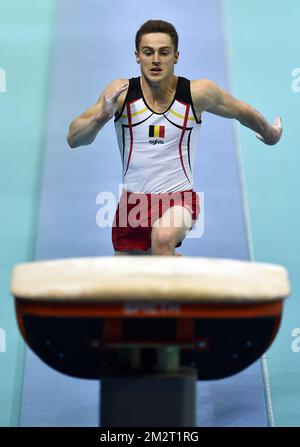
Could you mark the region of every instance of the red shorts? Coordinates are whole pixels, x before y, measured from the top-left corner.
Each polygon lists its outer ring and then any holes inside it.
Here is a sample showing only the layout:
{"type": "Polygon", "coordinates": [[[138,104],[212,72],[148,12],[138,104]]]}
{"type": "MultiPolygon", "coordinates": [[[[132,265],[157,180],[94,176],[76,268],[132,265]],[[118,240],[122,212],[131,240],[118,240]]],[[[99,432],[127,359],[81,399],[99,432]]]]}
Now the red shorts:
{"type": "MultiPolygon", "coordinates": [[[[123,190],[114,218],[112,232],[112,240],[115,251],[148,250],[151,246],[151,233],[154,222],[162,216],[166,210],[176,205],[183,206],[187,208],[192,216],[192,226],[196,221],[200,213],[199,198],[196,192],[191,190],[169,193],[152,194],[128,192],[123,190]]],[[[175,247],[179,247],[183,244],[179,242],[175,247]]]]}

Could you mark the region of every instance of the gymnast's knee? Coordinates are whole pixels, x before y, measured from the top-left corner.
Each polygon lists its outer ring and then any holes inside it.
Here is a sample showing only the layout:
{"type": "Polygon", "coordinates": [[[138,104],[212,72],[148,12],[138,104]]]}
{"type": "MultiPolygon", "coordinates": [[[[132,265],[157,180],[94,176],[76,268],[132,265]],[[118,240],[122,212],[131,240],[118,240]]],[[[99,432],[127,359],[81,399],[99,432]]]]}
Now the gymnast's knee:
{"type": "Polygon", "coordinates": [[[151,236],[151,243],[152,251],[167,251],[174,250],[176,243],[176,239],[172,230],[168,228],[153,228],[151,236]]]}

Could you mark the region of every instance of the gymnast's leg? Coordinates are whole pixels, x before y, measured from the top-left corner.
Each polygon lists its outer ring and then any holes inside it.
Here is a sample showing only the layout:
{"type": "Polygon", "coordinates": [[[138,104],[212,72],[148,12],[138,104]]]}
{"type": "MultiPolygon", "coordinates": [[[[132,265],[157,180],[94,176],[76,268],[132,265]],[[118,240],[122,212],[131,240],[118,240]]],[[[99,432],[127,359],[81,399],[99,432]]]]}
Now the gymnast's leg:
{"type": "Polygon", "coordinates": [[[186,207],[176,205],[168,209],[161,218],[156,221],[153,226],[151,236],[151,243],[152,255],[164,255],[175,256],[175,246],[184,239],[192,226],[192,218],[191,214],[186,207]]]}

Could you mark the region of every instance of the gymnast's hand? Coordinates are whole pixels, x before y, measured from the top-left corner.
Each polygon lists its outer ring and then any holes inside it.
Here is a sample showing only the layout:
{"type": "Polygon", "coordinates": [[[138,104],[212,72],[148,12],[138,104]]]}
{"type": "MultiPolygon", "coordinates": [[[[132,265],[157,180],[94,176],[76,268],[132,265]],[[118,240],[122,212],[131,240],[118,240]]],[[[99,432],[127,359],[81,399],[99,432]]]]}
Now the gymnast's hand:
{"type": "Polygon", "coordinates": [[[263,138],[260,134],[256,133],[256,137],[264,143],[268,145],[274,145],[278,143],[281,137],[283,131],[282,128],[282,121],[280,117],[276,117],[275,122],[274,120],[273,126],[270,126],[270,130],[267,137],[263,138]]]}
{"type": "Polygon", "coordinates": [[[128,89],[129,84],[128,83],[124,83],[119,87],[114,89],[107,93],[103,95],[101,107],[101,112],[94,117],[97,119],[97,115],[102,119],[104,113],[104,115],[108,118],[106,119],[111,119],[117,111],[118,107],[118,99],[121,94],[128,89]]]}

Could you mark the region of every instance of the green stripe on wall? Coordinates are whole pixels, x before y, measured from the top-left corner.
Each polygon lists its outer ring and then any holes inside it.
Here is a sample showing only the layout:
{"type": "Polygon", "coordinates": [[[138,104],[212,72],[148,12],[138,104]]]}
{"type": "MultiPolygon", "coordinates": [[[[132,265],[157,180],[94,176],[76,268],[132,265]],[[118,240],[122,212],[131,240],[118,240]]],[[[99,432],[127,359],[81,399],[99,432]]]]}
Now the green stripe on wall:
{"type": "Polygon", "coordinates": [[[299,252],[300,242],[299,222],[300,218],[299,195],[299,166],[300,162],[299,139],[299,128],[300,94],[292,91],[292,70],[300,66],[299,47],[300,0],[279,0],[262,2],[258,0],[225,0],[224,9],[227,20],[227,26],[233,95],[253,106],[272,123],[276,115],[280,115],[283,120],[284,134],[281,142],[275,146],[266,146],[257,140],[254,133],[238,124],[238,129],[249,214],[253,254],[256,261],[277,263],[285,265],[289,271],[293,292],[285,306],[282,324],[279,335],[267,354],[271,396],[275,426],[300,426],[300,352],[292,352],[292,330],[300,327],[300,305],[298,299],[300,292],[299,252]]]}
{"type": "Polygon", "coordinates": [[[11,270],[14,264],[31,260],[34,252],[35,235],[44,135],[49,82],[49,73],[53,35],[53,26],[56,7],[56,1],[52,0],[13,0],[9,2],[0,0],[0,68],[6,72],[6,92],[0,92],[0,198],[1,220],[0,243],[0,329],[4,330],[6,335],[6,352],[0,352],[0,426],[19,426],[19,419],[22,389],[24,358],[24,344],[19,334],[15,319],[13,300],[9,293],[9,285],[11,270]]]}

